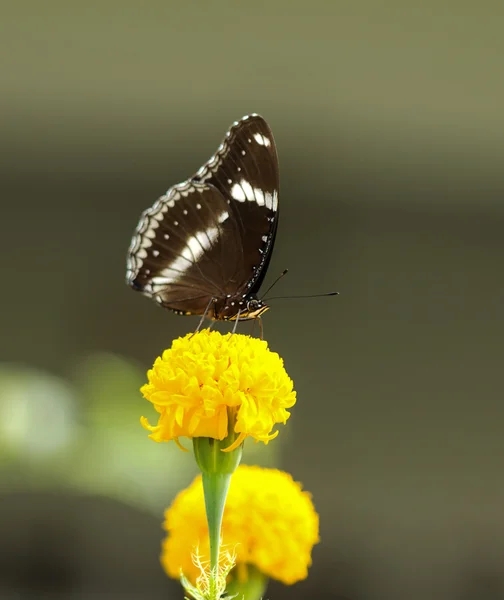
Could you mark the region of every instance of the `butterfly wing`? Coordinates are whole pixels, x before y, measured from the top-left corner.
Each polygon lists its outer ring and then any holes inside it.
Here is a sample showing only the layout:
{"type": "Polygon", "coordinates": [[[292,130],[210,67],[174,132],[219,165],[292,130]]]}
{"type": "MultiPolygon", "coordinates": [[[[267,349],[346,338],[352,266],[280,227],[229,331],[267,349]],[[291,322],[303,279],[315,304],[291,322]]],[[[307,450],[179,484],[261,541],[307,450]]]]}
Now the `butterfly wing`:
{"type": "Polygon", "coordinates": [[[257,292],[267,271],[275,239],[278,221],[279,173],[277,150],[271,129],[265,120],[257,114],[252,114],[234,123],[215,154],[192,178],[196,181],[209,183],[216,187],[228,201],[234,217],[239,225],[242,253],[242,277],[239,290],[253,293],[257,292]]]}
{"type": "Polygon", "coordinates": [[[277,153],[272,133],[265,120],[257,115],[250,115],[233,124],[216,153],[190,180],[173,187],[142,214],[128,251],[127,268],[127,283],[162,305],[182,314],[203,314],[213,299],[233,298],[256,293],[264,277],[271,255],[278,222],[278,195],[279,181],[277,153]]]}
{"type": "Polygon", "coordinates": [[[237,224],[231,216],[229,206],[218,190],[213,185],[188,181],[173,187],[150,208],[142,214],[128,253],[127,268],[127,282],[134,288],[151,297],[161,305],[183,314],[203,314],[212,298],[219,298],[235,289],[241,263],[239,259],[241,238],[237,224]]]}

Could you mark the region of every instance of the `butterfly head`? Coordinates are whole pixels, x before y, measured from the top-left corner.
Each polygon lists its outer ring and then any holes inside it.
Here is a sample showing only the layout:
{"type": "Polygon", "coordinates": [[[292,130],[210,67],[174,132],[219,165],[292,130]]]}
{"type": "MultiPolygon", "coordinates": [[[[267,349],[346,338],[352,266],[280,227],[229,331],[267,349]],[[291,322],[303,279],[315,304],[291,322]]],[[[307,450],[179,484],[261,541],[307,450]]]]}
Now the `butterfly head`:
{"type": "Polygon", "coordinates": [[[262,301],[257,298],[253,297],[248,300],[246,304],[246,308],[240,315],[240,319],[253,319],[258,318],[265,312],[269,309],[269,306],[262,301]]]}
{"type": "Polygon", "coordinates": [[[269,309],[269,306],[255,296],[242,297],[239,301],[234,297],[229,296],[226,300],[226,303],[221,307],[217,302],[214,320],[220,320],[235,321],[236,319],[243,320],[249,320],[259,318],[265,311],[269,309]]]}

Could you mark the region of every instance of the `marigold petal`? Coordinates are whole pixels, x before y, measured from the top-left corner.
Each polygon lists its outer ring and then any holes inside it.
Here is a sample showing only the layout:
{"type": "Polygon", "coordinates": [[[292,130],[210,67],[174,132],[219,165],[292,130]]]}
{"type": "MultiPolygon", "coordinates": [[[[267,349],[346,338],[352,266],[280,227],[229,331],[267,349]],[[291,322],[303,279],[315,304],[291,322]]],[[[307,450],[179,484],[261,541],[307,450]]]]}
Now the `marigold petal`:
{"type": "Polygon", "coordinates": [[[184,416],[185,416],[184,407],[180,405],[176,407],[175,414],[175,421],[178,426],[181,427],[183,426],[184,416]]]}
{"type": "Polygon", "coordinates": [[[178,437],[175,437],[174,440],[175,444],[179,447],[178,448],[185,452],[189,452],[189,450],[183,446],[180,442],[178,437]]]}
{"type": "Polygon", "coordinates": [[[229,446],[227,448],[223,449],[222,448],[222,452],[230,452],[236,449],[244,441],[247,436],[248,435],[244,433],[240,433],[236,440],[229,446]]]}
{"type": "Polygon", "coordinates": [[[157,430],[160,427],[150,425],[147,418],[143,416],[140,419],[141,425],[147,430],[152,432],[157,430]]]}

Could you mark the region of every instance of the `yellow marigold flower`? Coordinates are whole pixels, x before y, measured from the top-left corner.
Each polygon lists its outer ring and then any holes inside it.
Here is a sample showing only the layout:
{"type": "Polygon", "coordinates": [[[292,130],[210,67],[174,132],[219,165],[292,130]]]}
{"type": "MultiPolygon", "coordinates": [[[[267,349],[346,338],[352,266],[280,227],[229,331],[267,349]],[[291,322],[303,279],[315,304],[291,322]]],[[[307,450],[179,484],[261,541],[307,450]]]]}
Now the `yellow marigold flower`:
{"type": "Polygon", "coordinates": [[[149,437],[158,442],[176,440],[180,437],[208,437],[221,440],[227,436],[229,424],[238,436],[232,447],[238,447],[247,436],[266,443],[277,435],[279,431],[271,432],[277,423],[285,424],[290,415],[287,409],[295,405],[296,397],[292,380],[288,377],[279,354],[270,351],[266,342],[249,336],[234,334],[223,335],[207,329],[195,334],[189,334],[174,341],[171,347],[155,360],[153,367],[148,373],[148,383],[141,388],[142,395],[152,403],[159,414],[158,424],[152,427],[144,416],[141,421],[144,427],[152,433],[149,437]]]}
{"type": "MultiPolygon", "coordinates": [[[[278,470],[243,465],[238,467],[232,477],[224,513],[222,529],[222,540],[224,549],[235,554],[237,577],[246,577],[247,566],[254,566],[263,574],[287,584],[292,584],[305,578],[310,565],[312,548],[319,540],[318,535],[319,521],[309,493],[288,474],[278,470]]],[[[161,563],[170,577],[179,578],[181,571],[193,584],[201,574],[193,557],[198,555],[200,564],[209,558],[209,545],[202,482],[199,475],[189,487],[178,494],[171,506],[165,513],[164,529],[169,532],[162,545],[161,563]]]]}

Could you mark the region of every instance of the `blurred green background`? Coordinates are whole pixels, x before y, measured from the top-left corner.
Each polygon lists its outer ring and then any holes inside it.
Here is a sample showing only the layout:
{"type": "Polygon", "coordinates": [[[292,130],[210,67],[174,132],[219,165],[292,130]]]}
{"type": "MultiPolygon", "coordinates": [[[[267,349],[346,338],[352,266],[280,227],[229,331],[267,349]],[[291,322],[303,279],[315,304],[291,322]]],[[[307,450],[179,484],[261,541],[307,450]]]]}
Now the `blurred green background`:
{"type": "Polygon", "coordinates": [[[137,421],[151,410],[138,391],[154,358],[173,338],[194,328],[197,321],[163,311],[124,285],[125,253],[140,213],[170,186],[186,178],[212,155],[231,122],[252,111],[267,118],[276,137],[281,167],[281,220],[268,282],[288,266],[290,273],[276,288],[283,295],[340,290],[339,298],[277,301],[264,319],[266,339],[284,358],[299,395],[289,426],[268,449],[248,443],[245,461],[282,467],[311,490],[321,517],[321,539],[308,580],[288,589],[272,583],[267,596],[275,599],[315,597],[354,600],[496,600],[504,598],[504,408],[502,403],[504,211],[504,151],[503,4],[495,2],[249,2],[4,1],[0,23],[0,149],[2,298],[0,372],[0,597],[9,599],[56,598],[180,599],[181,589],[162,574],[158,559],[163,509],[196,472],[191,455],[149,441],[137,421]]]}

